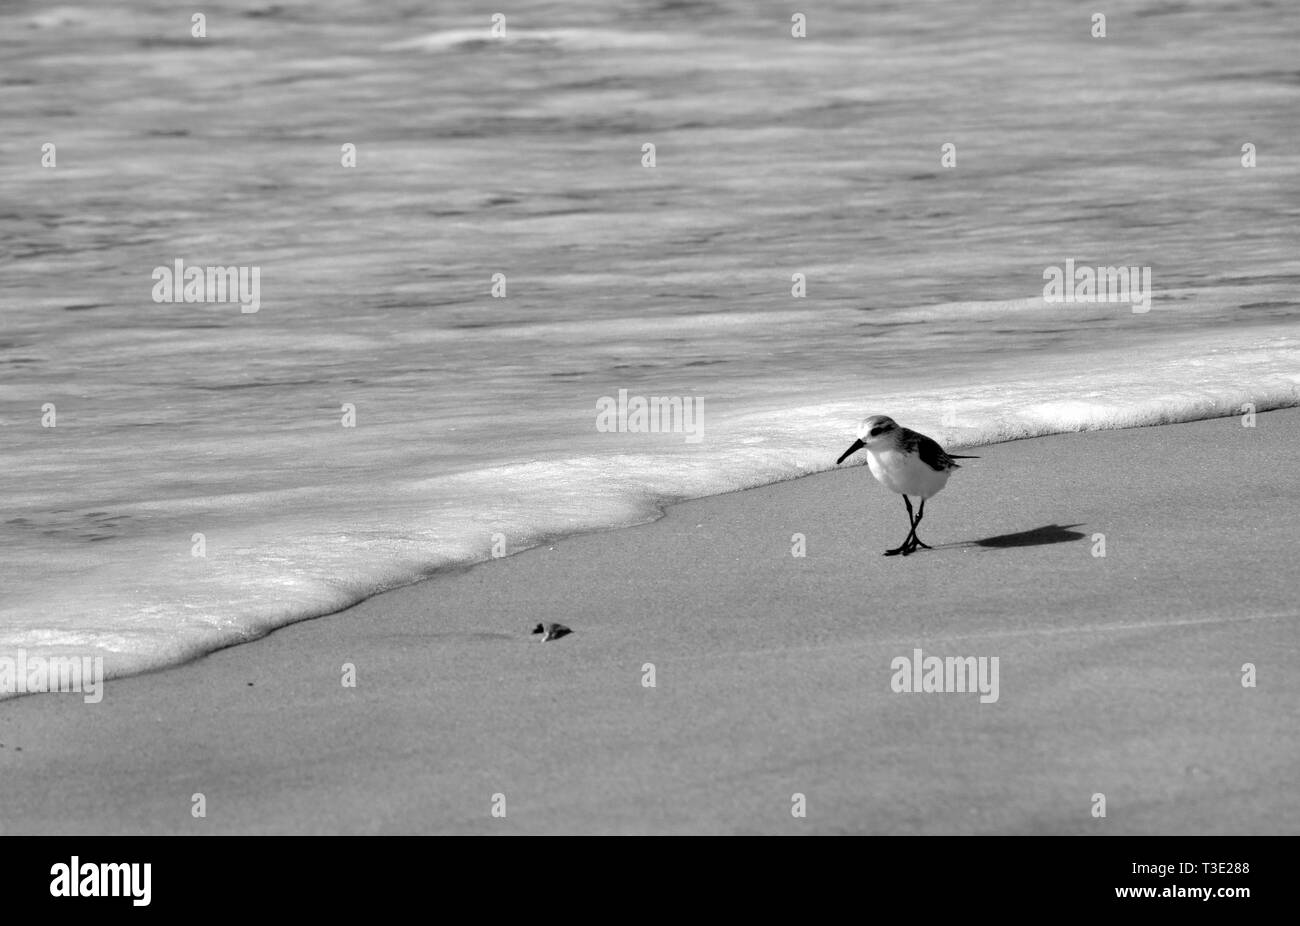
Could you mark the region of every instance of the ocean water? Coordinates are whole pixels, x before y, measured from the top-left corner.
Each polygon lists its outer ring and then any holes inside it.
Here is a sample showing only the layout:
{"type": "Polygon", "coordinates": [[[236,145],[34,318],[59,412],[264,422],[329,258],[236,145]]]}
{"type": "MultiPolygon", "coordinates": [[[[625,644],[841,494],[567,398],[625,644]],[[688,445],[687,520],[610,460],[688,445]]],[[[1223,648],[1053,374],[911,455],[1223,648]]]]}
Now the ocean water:
{"type": "Polygon", "coordinates": [[[173,664],[436,572],[571,532],[646,521],[668,501],[747,487],[829,469],[866,413],[887,413],[956,447],[1069,430],[1143,426],[1300,404],[1300,12],[1293,3],[1132,2],[1111,6],[1105,39],[1091,37],[1091,12],[1067,2],[807,3],[808,38],[791,38],[789,3],[510,3],[504,39],[490,37],[492,6],[340,2],[230,4],[207,11],[207,39],[191,38],[190,11],[160,2],[52,5],[9,0],[0,15],[0,653],[103,655],[110,676],[173,664]],[[1154,290],[1149,313],[1121,303],[1045,303],[1042,273],[1070,259],[1082,266],[1149,266],[1154,290]],[[154,303],[152,270],[175,262],[260,268],[260,311],[225,303],[154,303]],[[701,400],[696,434],[599,431],[597,404],[620,393],[701,400]],[[341,166],[341,145],[356,145],[356,167],[341,166]],[[940,166],[943,144],[956,145],[956,167],[940,166]],[[1241,166],[1244,143],[1256,145],[1256,167],[1241,166]],[[806,275],[806,297],[791,296],[794,273],[806,275]],[[56,145],[56,167],[41,166],[44,144],[56,145]],[[642,166],[643,144],[656,145],[655,167],[642,166]]]}

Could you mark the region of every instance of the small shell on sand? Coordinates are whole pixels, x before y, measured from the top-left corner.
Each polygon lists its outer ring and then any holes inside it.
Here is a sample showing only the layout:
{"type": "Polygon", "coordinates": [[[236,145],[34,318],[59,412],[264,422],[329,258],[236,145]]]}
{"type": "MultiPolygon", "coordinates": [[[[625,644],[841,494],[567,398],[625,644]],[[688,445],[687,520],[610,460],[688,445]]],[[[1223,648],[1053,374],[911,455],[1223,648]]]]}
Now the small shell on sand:
{"type": "Polygon", "coordinates": [[[542,634],[542,641],[544,642],[557,639],[572,632],[567,626],[557,623],[546,622],[544,623],[538,623],[531,633],[536,634],[542,634]]]}

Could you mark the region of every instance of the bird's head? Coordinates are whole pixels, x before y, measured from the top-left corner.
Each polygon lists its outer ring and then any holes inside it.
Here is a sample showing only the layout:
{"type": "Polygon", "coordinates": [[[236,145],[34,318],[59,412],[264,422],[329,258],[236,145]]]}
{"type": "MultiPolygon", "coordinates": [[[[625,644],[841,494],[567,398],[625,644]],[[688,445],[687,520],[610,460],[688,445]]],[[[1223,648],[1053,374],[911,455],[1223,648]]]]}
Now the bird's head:
{"type": "Polygon", "coordinates": [[[892,440],[899,427],[891,418],[881,415],[875,415],[863,420],[857,432],[858,439],[837,459],[837,464],[842,462],[858,450],[864,447],[871,448],[892,440]]]}

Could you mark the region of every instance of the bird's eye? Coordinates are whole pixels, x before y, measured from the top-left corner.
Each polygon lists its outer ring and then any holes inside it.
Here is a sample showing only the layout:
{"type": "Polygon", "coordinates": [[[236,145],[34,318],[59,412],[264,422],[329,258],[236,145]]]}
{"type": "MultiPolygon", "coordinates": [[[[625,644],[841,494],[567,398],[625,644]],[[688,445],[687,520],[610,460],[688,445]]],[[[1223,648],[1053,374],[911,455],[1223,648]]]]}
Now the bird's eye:
{"type": "Polygon", "coordinates": [[[869,436],[875,436],[879,434],[883,429],[880,427],[875,427],[869,432],[869,436]]]}

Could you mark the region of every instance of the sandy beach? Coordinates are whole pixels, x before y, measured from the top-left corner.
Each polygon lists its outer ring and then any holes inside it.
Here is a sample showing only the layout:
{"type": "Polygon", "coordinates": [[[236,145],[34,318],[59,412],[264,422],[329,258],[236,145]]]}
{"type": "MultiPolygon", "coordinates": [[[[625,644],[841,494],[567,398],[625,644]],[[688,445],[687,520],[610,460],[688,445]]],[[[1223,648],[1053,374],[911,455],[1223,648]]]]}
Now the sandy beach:
{"type": "MultiPolygon", "coordinates": [[[[860,465],[750,491],[675,504],[654,524],[570,538],[401,589],[172,670],[108,682],[102,704],[85,705],[78,695],[34,695],[0,704],[0,833],[489,833],[1250,834],[1300,832],[1300,675],[1294,528],[1300,507],[1293,467],[1300,456],[1300,409],[1261,414],[1250,429],[1238,417],[1143,429],[1052,436],[980,448],[928,507],[920,536],[936,548],[909,558],[880,556],[907,533],[904,506],[860,465]],[[995,704],[970,693],[894,694],[891,661],[920,647],[927,655],[999,657],[1001,690],[995,704]],[[563,621],[574,633],[546,644],[528,633],[537,621],[563,621]],[[1242,665],[1257,666],[1258,687],[1242,687],[1242,665]],[[806,795],[807,818],[791,815],[793,794],[806,795]],[[191,816],[192,795],[205,795],[206,818],[191,816]],[[356,688],[341,685],[344,663],[356,665],[356,688]],[[1092,816],[1093,794],[1106,795],[1106,818],[1092,816]],[[806,536],[806,557],[792,556],[792,534],[806,536]],[[505,817],[492,816],[494,795],[505,795],[505,817]],[[656,686],[642,685],[652,663],[656,686]]],[[[825,455],[833,461],[853,437],[830,434],[825,455]]]]}

